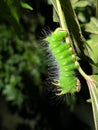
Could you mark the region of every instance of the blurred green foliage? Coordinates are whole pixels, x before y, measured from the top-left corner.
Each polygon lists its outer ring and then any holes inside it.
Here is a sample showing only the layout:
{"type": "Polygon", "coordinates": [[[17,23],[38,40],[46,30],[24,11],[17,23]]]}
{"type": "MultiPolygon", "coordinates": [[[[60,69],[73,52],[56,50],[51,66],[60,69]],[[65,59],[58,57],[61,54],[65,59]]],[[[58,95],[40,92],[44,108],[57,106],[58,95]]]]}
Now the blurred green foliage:
{"type": "Polygon", "coordinates": [[[6,22],[6,23],[10,25],[8,26],[13,26],[15,31],[19,37],[22,31],[23,33],[23,29],[21,24],[20,23],[20,19],[22,12],[23,14],[23,9],[27,9],[32,10],[33,9],[30,5],[26,3],[21,0],[14,0],[16,1],[12,0],[0,0],[0,22],[6,22]]]}
{"type": "Polygon", "coordinates": [[[33,35],[31,36],[33,37],[27,40],[28,41],[24,40],[20,40],[14,32],[9,28],[4,25],[3,25],[1,26],[0,27],[0,64],[0,90],[2,90],[3,94],[6,96],[7,100],[12,101],[16,104],[20,106],[23,101],[24,97],[22,93],[22,89],[25,87],[26,87],[22,80],[22,74],[23,72],[27,72],[29,76],[31,76],[34,83],[34,85],[40,85],[40,79],[41,81],[40,74],[42,70],[40,69],[41,65],[40,56],[41,55],[39,51],[37,50],[38,48],[36,41],[33,35]]]}
{"type": "MultiPolygon", "coordinates": [[[[40,45],[38,40],[36,40],[36,35],[34,34],[36,30],[36,27],[41,24],[41,21],[38,21],[39,16],[35,16],[29,20],[26,21],[25,19],[29,19],[29,17],[31,17],[26,15],[29,14],[30,16],[30,13],[27,9],[31,11],[34,9],[27,3],[21,0],[10,0],[4,1],[6,0],[0,0],[0,89],[3,95],[5,95],[6,99],[16,105],[21,106],[25,98],[25,94],[23,92],[25,87],[26,88],[27,87],[23,80],[24,80],[24,73],[29,76],[32,80],[34,86],[31,87],[39,86],[41,83],[41,73],[43,73],[42,58],[42,52],[40,48],[40,45]],[[31,25],[30,28],[25,28],[26,23],[28,25],[26,26],[31,25]],[[21,23],[21,18],[22,20],[25,23],[21,23]],[[25,12],[24,14],[22,13],[25,12]]],[[[32,84],[28,84],[29,87],[32,84]]],[[[40,19],[42,18],[40,15],[40,19]]]]}

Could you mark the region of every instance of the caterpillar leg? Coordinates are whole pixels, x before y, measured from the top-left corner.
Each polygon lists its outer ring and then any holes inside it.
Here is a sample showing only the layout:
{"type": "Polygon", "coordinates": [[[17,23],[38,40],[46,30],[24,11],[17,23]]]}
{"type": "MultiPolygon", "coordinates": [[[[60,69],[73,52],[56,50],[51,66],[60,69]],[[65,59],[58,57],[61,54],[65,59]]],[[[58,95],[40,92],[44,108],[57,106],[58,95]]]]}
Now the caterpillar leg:
{"type": "Polygon", "coordinates": [[[77,92],[79,92],[81,88],[81,84],[79,79],[77,79],[77,85],[76,83],[77,88],[77,92]]]}

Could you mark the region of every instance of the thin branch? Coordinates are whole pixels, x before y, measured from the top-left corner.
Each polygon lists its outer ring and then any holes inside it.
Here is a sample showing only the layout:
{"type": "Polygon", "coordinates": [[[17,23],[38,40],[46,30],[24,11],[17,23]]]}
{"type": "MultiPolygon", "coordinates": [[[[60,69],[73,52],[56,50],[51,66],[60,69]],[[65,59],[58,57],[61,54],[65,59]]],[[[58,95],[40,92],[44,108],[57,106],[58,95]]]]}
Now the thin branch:
{"type": "Polygon", "coordinates": [[[58,13],[61,25],[62,29],[66,30],[66,25],[64,24],[66,24],[63,11],[62,12],[61,6],[59,0],[56,0],[58,13]]]}

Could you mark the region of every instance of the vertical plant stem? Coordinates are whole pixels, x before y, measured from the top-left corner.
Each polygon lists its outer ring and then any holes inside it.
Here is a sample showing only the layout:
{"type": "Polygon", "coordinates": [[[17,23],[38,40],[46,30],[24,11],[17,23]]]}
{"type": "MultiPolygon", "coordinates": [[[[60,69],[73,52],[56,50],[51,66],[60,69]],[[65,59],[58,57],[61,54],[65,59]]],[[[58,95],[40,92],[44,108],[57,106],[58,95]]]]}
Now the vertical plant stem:
{"type": "Polygon", "coordinates": [[[65,31],[66,29],[66,25],[64,24],[66,24],[64,16],[64,14],[61,8],[60,1],[58,0],[56,0],[58,13],[61,25],[61,26],[65,31]]]}

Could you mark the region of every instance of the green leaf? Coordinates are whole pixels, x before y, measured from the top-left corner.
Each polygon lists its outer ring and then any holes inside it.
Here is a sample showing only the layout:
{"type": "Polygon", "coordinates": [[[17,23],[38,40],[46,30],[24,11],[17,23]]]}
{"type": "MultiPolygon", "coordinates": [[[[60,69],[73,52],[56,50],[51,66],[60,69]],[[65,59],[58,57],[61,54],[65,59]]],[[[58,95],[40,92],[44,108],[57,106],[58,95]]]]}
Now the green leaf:
{"type": "Polygon", "coordinates": [[[56,0],[51,0],[51,2],[56,11],[57,11],[57,7],[56,0]]]}
{"type": "Polygon", "coordinates": [[[96,35],[92,34],[91,36],[90,34],[90,40],[87,41],[89,46],[90,46],[91,49],[88,49],[89,53],[89,55],[97,65],[98,61],[98,35],[96,35]]]}
{"type": "Polygon", "coordinates": [[[18,11],[19,3],[17,6],[16,2],[17,4],[17,1],[12,2],[14,1],[12,0],[13,1],[9,0],[5,0],[7,1],[1,0],[0,1],[0,21],[2,21],[2,23],[6,23],[6,22],[11,26],[14,28],[15,32],[16,34],[17,32],[17,34],[20,38],[23,30],[22,26],[19,22],[19,15],[18,11]]]}
{"type": "Polygon", "coordinates": [[[88,81],[88,86],[90,94],[92,106],[94,119],[95,127],[96,130],[98,130],[98,82],[95,82],[98,81],[98,75],[94,75],[92,76],[94,80],[97,80],[95,81],[92,80],[93,81],[88,81]]]}
{"type": "Polygon", "coordinates": [[[89,55],[92,59],[96,65],[97,66],[92,66],[93,70],[93,73],[98,73],[98,20],[95,18],[93,16],[88,24],[86,24],[86,31],[91,32],[90,37],[89,41],[88,39],[87,42],[88,44],[91,49],[88,49],[89,55]]]}
{"type": "Polygon", "coordinates": [[[3,89],[3,94],[4,94],[8,102],[9,101],[13,101],[13,104],[18,105],[20,107],[22,105],[23,101],[23,96],[21,92],[21,91],[16,88],[13,88],[9,83],[7,86],[6,84],[4,91],[3,89]]]}
{"type": "Polygon", "coordinates": [[[30,5],[26,3],[21,1],[20,3],[22,7],[26,9],[33,10],[33,9],[30,5]]]}
{"type": "Polygon", "coordinates": [[[14,5],[13,1],[6,1],[6,3],[9,8],[9,10],[14,19],[19,23],[19,18],[18,9],[16,5],[14,5]]]}
{"type": "Polygon", "coordinates": [[[59,22],[59,19],[56,11],[53,9],[53,21],[55,22],[59,22]]]}
{"type": "Polygon", "coordinates": [[[81,1],[75,2],[74,7],[85,7],[90,4],[89,1],[85,0],[81,1]]]}
{"type": "Polygon", "coordinates": [[[59,22],[59,20],[57,12],[58,12],[57,9],[57,5],[55,0],[50,0],[49,4],[50,2],[52,4],[54,8],[53,9],[53,21],[55,22],[59,22]]]}
{"type": "Polygon", "coordinates": [[[78,19],[82,22],[86,22],[86,18],[82,12],[79,12],[78,15],[78,19]]]}
{"type": "Polygon", "coordinates": [[[19,15],[17,11],[17,8],[15,7],[11,7],[10,10],[12,15],[19,24],[19,15]]]}
{"type": "Polygon", "coordinates": [[[89,23],[85,25],[86,31],[89,32],[96,34],[98,34],[98,20],[94,17],[92,17],[89,23]]]}
{"type": "Polygon", "coordinates": [[[72,5],[76,3],[77,2],[79,1],[77,0],[71,0],[72,5]]]}

